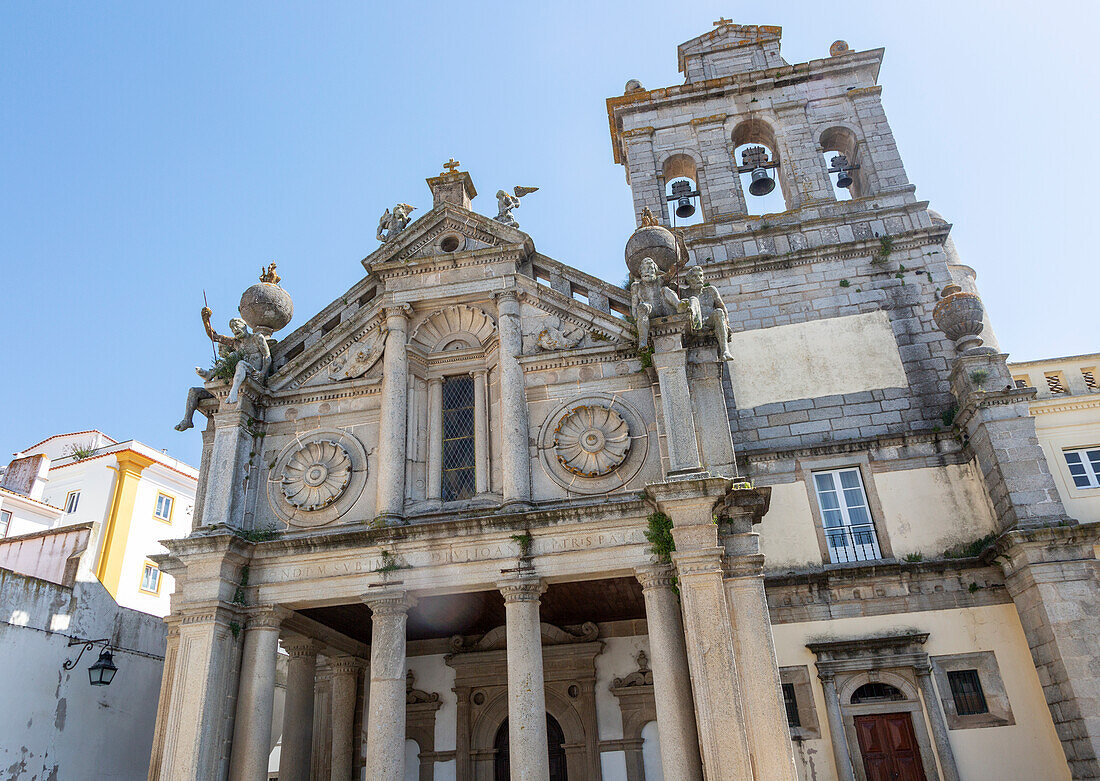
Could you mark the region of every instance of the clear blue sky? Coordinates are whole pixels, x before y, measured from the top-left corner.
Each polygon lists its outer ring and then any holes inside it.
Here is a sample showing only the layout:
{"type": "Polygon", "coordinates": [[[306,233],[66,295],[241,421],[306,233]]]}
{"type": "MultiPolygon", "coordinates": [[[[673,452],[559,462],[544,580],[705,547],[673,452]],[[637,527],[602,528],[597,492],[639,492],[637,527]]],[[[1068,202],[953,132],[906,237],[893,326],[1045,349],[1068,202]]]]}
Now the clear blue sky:
{"type": "Polygon", "coordinates": [[[96,427],[117,438],[136,438],[198,465],[200,435],[174,432],[195,365],[208,365],[211,352],[197,316],[205,287],[220,331],[262,265],[274,259],[295,302],[294,329],[353,284],[363,272],[359,260],[374,249],[378,215],[397,200],[430,209],[425,182],[450,155],[459,158],[481,192],[474,208],[493,215],[495,190],[517,184],[540,186],[516,214],[541,252],[614,282],[623,277],[622,247],[634,225],[623,170],[612,163],[604,102],[633,77],[649,88],[679,83],[675,48],[724,15],[739,23],[782,24],[784,57],[792,63],[825,56],[832,41],[845,38],[855,50],[885,46],[884,100],[911,182],[950,221],[964,262],[974,266],[1001,345],[1017,360],[1098,351],[1095,183],[1099,181],[1096,32],[1100,14],[1094,2],[692,2],[626,3],[242,3],[4,3],[0,8],[0,281],[5,373],[0,388],[0,453],[14,451],[53,433],[96,427]]]}

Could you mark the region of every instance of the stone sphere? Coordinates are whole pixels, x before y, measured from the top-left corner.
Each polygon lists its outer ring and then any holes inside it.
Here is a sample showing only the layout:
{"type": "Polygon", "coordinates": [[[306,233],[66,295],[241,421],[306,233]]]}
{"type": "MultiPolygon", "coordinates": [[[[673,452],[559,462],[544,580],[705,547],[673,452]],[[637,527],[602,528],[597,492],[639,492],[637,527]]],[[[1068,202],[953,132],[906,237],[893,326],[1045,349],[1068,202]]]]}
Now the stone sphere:
{"type": "Polygon", "coordinates": [[[830,56],[840,56],[849,52],[850,52],[850,48],[847,42],[843,40],[836,40],[830,47],[830,56]]]}
{"type": "Polygon", "coordinates": [[[645,225],[636,230],[628,240],[625,250],[626,263],[631,274],[635,277],[639,276],[639,265],[644,258],[649,257],[654,260],[662,272],[666,272],[678,262],[680,250],[675,235],[665,227],[658,225],[645,225]]]}
{"type": "Polygon", "coordinates": [[[248,288],[241,297],[239,311],[242,317],[253,330],[267,336],[287,325],[293,317],[293,305],[290,295],[277,284],[268,282],[260,282],[248,288]]]}
{"type": "Polygon", "coordinates": [[[626,82],[624,94],[628,94],[644,90],[642,83],[636,79],[631,79],[626,82]]]}

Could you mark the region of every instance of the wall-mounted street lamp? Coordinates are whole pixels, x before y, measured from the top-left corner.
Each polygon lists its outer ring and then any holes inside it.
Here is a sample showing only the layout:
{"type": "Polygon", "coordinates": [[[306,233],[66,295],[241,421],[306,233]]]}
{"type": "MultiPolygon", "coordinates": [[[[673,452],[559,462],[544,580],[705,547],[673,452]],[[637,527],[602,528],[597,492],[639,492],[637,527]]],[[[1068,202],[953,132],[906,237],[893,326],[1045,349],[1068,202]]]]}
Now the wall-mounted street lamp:
{"type": "Polygon", "coordinates": [[[99,643],[103,643],[103,647],[96,662],[88,668],[90,684],[94,686],[100,686],[109,685],[112,681],[118,668],[113,662],[108,638],[94,640],[70,639],[68,646],[83,645],[76,659],[63,662],[63,670],[72,670],[79,662],[84,652],[91,649],[99,643]]]}

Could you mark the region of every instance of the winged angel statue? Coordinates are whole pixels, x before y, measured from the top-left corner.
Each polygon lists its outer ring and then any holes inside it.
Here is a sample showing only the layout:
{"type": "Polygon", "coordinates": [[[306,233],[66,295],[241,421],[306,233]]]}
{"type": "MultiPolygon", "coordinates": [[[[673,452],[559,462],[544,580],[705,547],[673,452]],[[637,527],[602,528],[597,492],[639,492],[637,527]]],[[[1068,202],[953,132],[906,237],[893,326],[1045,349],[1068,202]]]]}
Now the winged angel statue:
{"type": "Polygon", "coordinates": [[[498,215],[493,219],[514,228],[519,228],[519,223],[511,214],[512,210],[520,206],[520,198],[537,191],[539,187],[527,187],[515,186],[513,189],[514,195],[499,189],[496,195],[498,202],[498,215]]]}

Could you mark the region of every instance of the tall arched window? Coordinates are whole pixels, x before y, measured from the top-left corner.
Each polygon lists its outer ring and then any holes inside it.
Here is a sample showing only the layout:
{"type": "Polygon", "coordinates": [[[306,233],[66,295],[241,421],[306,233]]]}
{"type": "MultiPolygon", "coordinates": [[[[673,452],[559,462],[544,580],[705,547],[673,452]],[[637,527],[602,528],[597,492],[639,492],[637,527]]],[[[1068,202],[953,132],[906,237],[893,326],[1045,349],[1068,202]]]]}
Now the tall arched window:
{"type": "Polygon", "coordinates": [[[668,158],[663,165],[663,176],[665,183],[665,195],[672,227],[680,227],[697,224],[704,221],[697,166],[694,160],[686,154],[678,153],[668,158]]]}
{"type": "Polygon", "coordinates": [[[835,194],[838,200],[844,200],[863,197],[869,194],[868,181],[868,173],[862,165],[859,145],[853,132],[846,127],[833,127],[823,132],[820,139],[823,158],[835,194]]]}
{"type": "Polygon", "coordinates": [[[764,121],[754,118],[742,122],[733,131],[734,156],[747,209],[747,214],[756,215],[782,212],[792,208],[791,190],[787,180],[787,173],[779,158],[777,143],[773,129],[764,121]]]}

